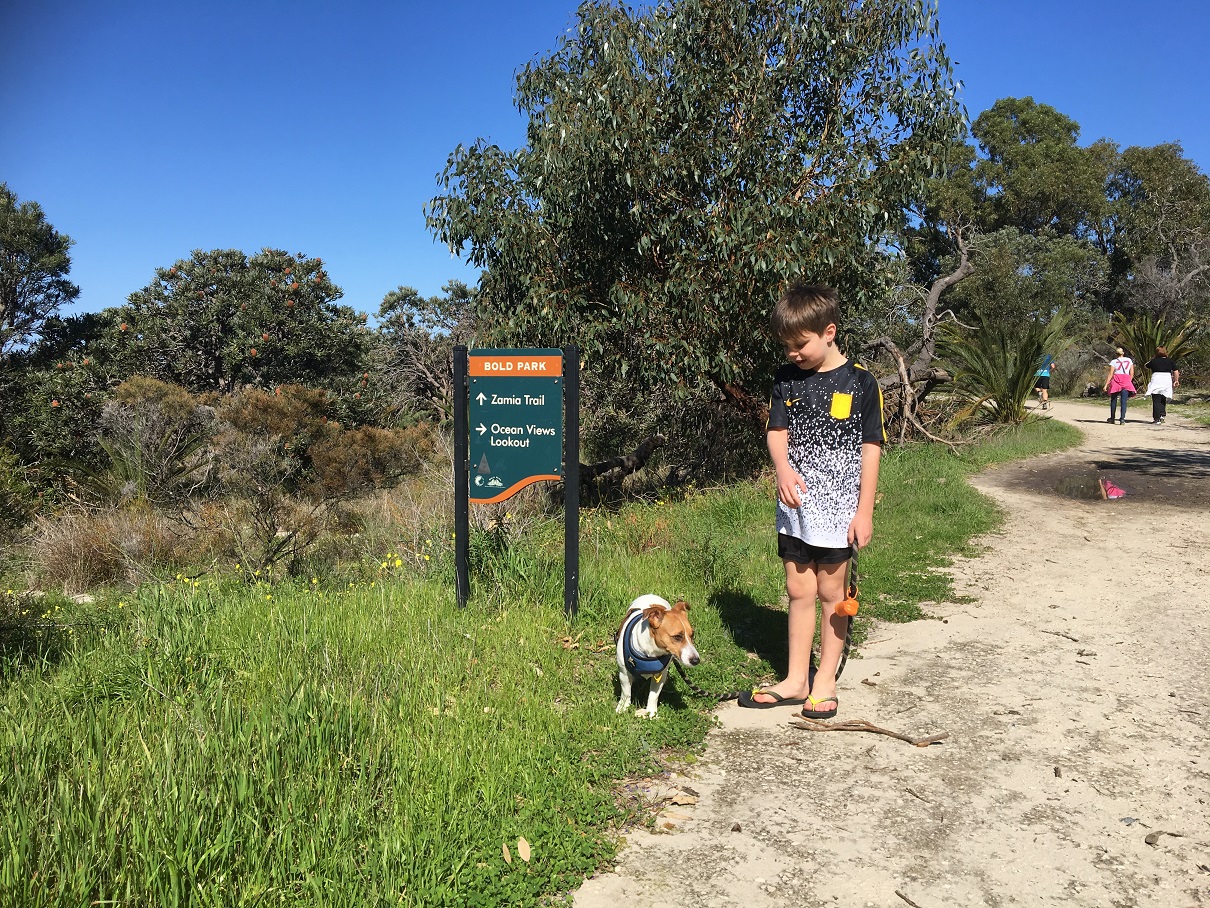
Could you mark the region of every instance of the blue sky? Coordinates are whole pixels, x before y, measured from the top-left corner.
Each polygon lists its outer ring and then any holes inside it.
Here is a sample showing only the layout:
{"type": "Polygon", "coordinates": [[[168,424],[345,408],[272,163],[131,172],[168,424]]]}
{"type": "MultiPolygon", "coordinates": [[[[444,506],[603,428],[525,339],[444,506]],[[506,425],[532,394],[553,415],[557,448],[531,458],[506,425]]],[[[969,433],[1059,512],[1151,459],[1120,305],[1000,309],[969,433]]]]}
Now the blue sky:
{"type": "MultiPolygon", "coordinates": [[[[575,19],[572,0],[337,2],[125,0],[0,0],[0,178],[23,200],[39,201],[56,228],[74,238],[72,278],[83,290],[76,310],[115,306],[151,280],[154,270],[200,249],[274,247],[321,257],[352,307],[373,313],[385,294],[402,283],[432,295],[451,277],[473,283],[477,275],[434,242],[424,227],[423,208],[452,149],[482,136],[508,149],[522,143],[525,125],[512,105],[515,70],[553,48],[575,19]]],[[[1204,171],[1210,170],[1210,53],[1210,5],[1198,0],[1047,0],[940,0],[940,22],[972,118],[1000,97],[1032,95],[1080,122],[1083,145],[1105,136],[1124,146],[1179,141],[1204,171]]]]}

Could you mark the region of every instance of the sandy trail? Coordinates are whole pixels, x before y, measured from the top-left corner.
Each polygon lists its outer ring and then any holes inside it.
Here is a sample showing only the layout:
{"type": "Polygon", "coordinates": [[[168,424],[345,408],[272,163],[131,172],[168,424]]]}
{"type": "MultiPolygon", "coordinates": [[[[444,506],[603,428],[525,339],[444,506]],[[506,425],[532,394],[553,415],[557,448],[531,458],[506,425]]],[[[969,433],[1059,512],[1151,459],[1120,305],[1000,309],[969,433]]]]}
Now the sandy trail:
{"type": "Polygon", "coordinates": [[[720,906],[949,906],[954,905],[1189,906],[1210,904],[1210,568],[1210,430],[1176,417],[1153,427],[1148,401],[1136,401],[1125,425],[1107,425],[1105,405],[1058,401],[1051,413],[1087,433],[1079,449],[985,471],[974,483],[1004,508],[1007,522],[979,557],[952,566],[959,602],[927,607],[937,620],[877,626],[840,681],[841,719],[861,719],[918,736],[947,730],[948,741],[925,749],[871,734],[809,732],[790,727],[791,708],[756,711],[725,704],[692,777],[675,780],[701,795],[697,805],[671,807],[670,830],[632,832],[615,871],[587,881],[574,897],[577,908],[720,906]],[[1095,488],[1096,475],[1107,476],[1129,493],[1117,502],[1078,496],[1095,488]]]}

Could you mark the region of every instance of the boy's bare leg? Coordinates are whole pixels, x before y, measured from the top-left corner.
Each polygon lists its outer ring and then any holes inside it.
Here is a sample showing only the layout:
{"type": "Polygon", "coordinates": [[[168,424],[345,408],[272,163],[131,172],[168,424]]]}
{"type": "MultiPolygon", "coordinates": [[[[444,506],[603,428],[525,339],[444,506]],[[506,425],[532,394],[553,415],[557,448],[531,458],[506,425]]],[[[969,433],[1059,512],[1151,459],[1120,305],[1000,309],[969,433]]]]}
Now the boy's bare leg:
{"type": "MultiPolygon", "coordinates": [[[[786,679],[766,689],[775,692],[783,698],[805,698],[810,691],[809,682],[809,671],[811,651],[815,630],[815,603],[817,592],[815,565],[802,565],[788,560],[784,562],[786,574],[786,587],[789,600],[788,631],[788,667],[786,679]]],[[[753,698],[758,702],[774,702],[774,698],[757,694],[753,698]]]]}
{"type": "Polygon", "coordinates": [[[843,648],[847,619],[836,614],[836,607],[845,598],[845,583],[848,561],[842,563],[818,566],[816,576],[818,596],[821,604],[821,642],[820,663],[810,695],[817,701],[836,694],[836,673],[843,648]]]}

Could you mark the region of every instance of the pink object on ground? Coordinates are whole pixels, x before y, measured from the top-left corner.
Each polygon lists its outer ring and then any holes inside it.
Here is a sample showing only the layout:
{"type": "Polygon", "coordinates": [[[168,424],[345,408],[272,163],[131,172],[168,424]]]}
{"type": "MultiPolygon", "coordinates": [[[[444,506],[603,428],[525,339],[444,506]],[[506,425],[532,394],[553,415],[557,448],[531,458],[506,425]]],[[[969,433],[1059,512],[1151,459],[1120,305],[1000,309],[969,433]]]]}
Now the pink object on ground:
{"type": "Polygon", "coordinates": [[[1108,499],[1117,499],[1123,497],[1126,493],[1124,490],[1117,486],[1109,480],[1098,479],[1101,489],[1103,498],[1108,499]]]}

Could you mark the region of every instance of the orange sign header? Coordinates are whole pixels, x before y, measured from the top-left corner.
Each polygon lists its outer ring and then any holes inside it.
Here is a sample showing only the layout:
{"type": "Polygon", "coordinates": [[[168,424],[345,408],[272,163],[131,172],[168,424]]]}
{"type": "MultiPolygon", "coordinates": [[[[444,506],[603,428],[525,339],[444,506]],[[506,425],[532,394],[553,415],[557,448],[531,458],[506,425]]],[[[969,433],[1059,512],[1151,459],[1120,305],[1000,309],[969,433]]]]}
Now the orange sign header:
{"type": "Polygon", "coordinates": [[[502,354],[478,355],[470,354],[468,368],[469,376],[523,377],[560,378],[562,374],[562,355],[524,355],[502,354]]]}

